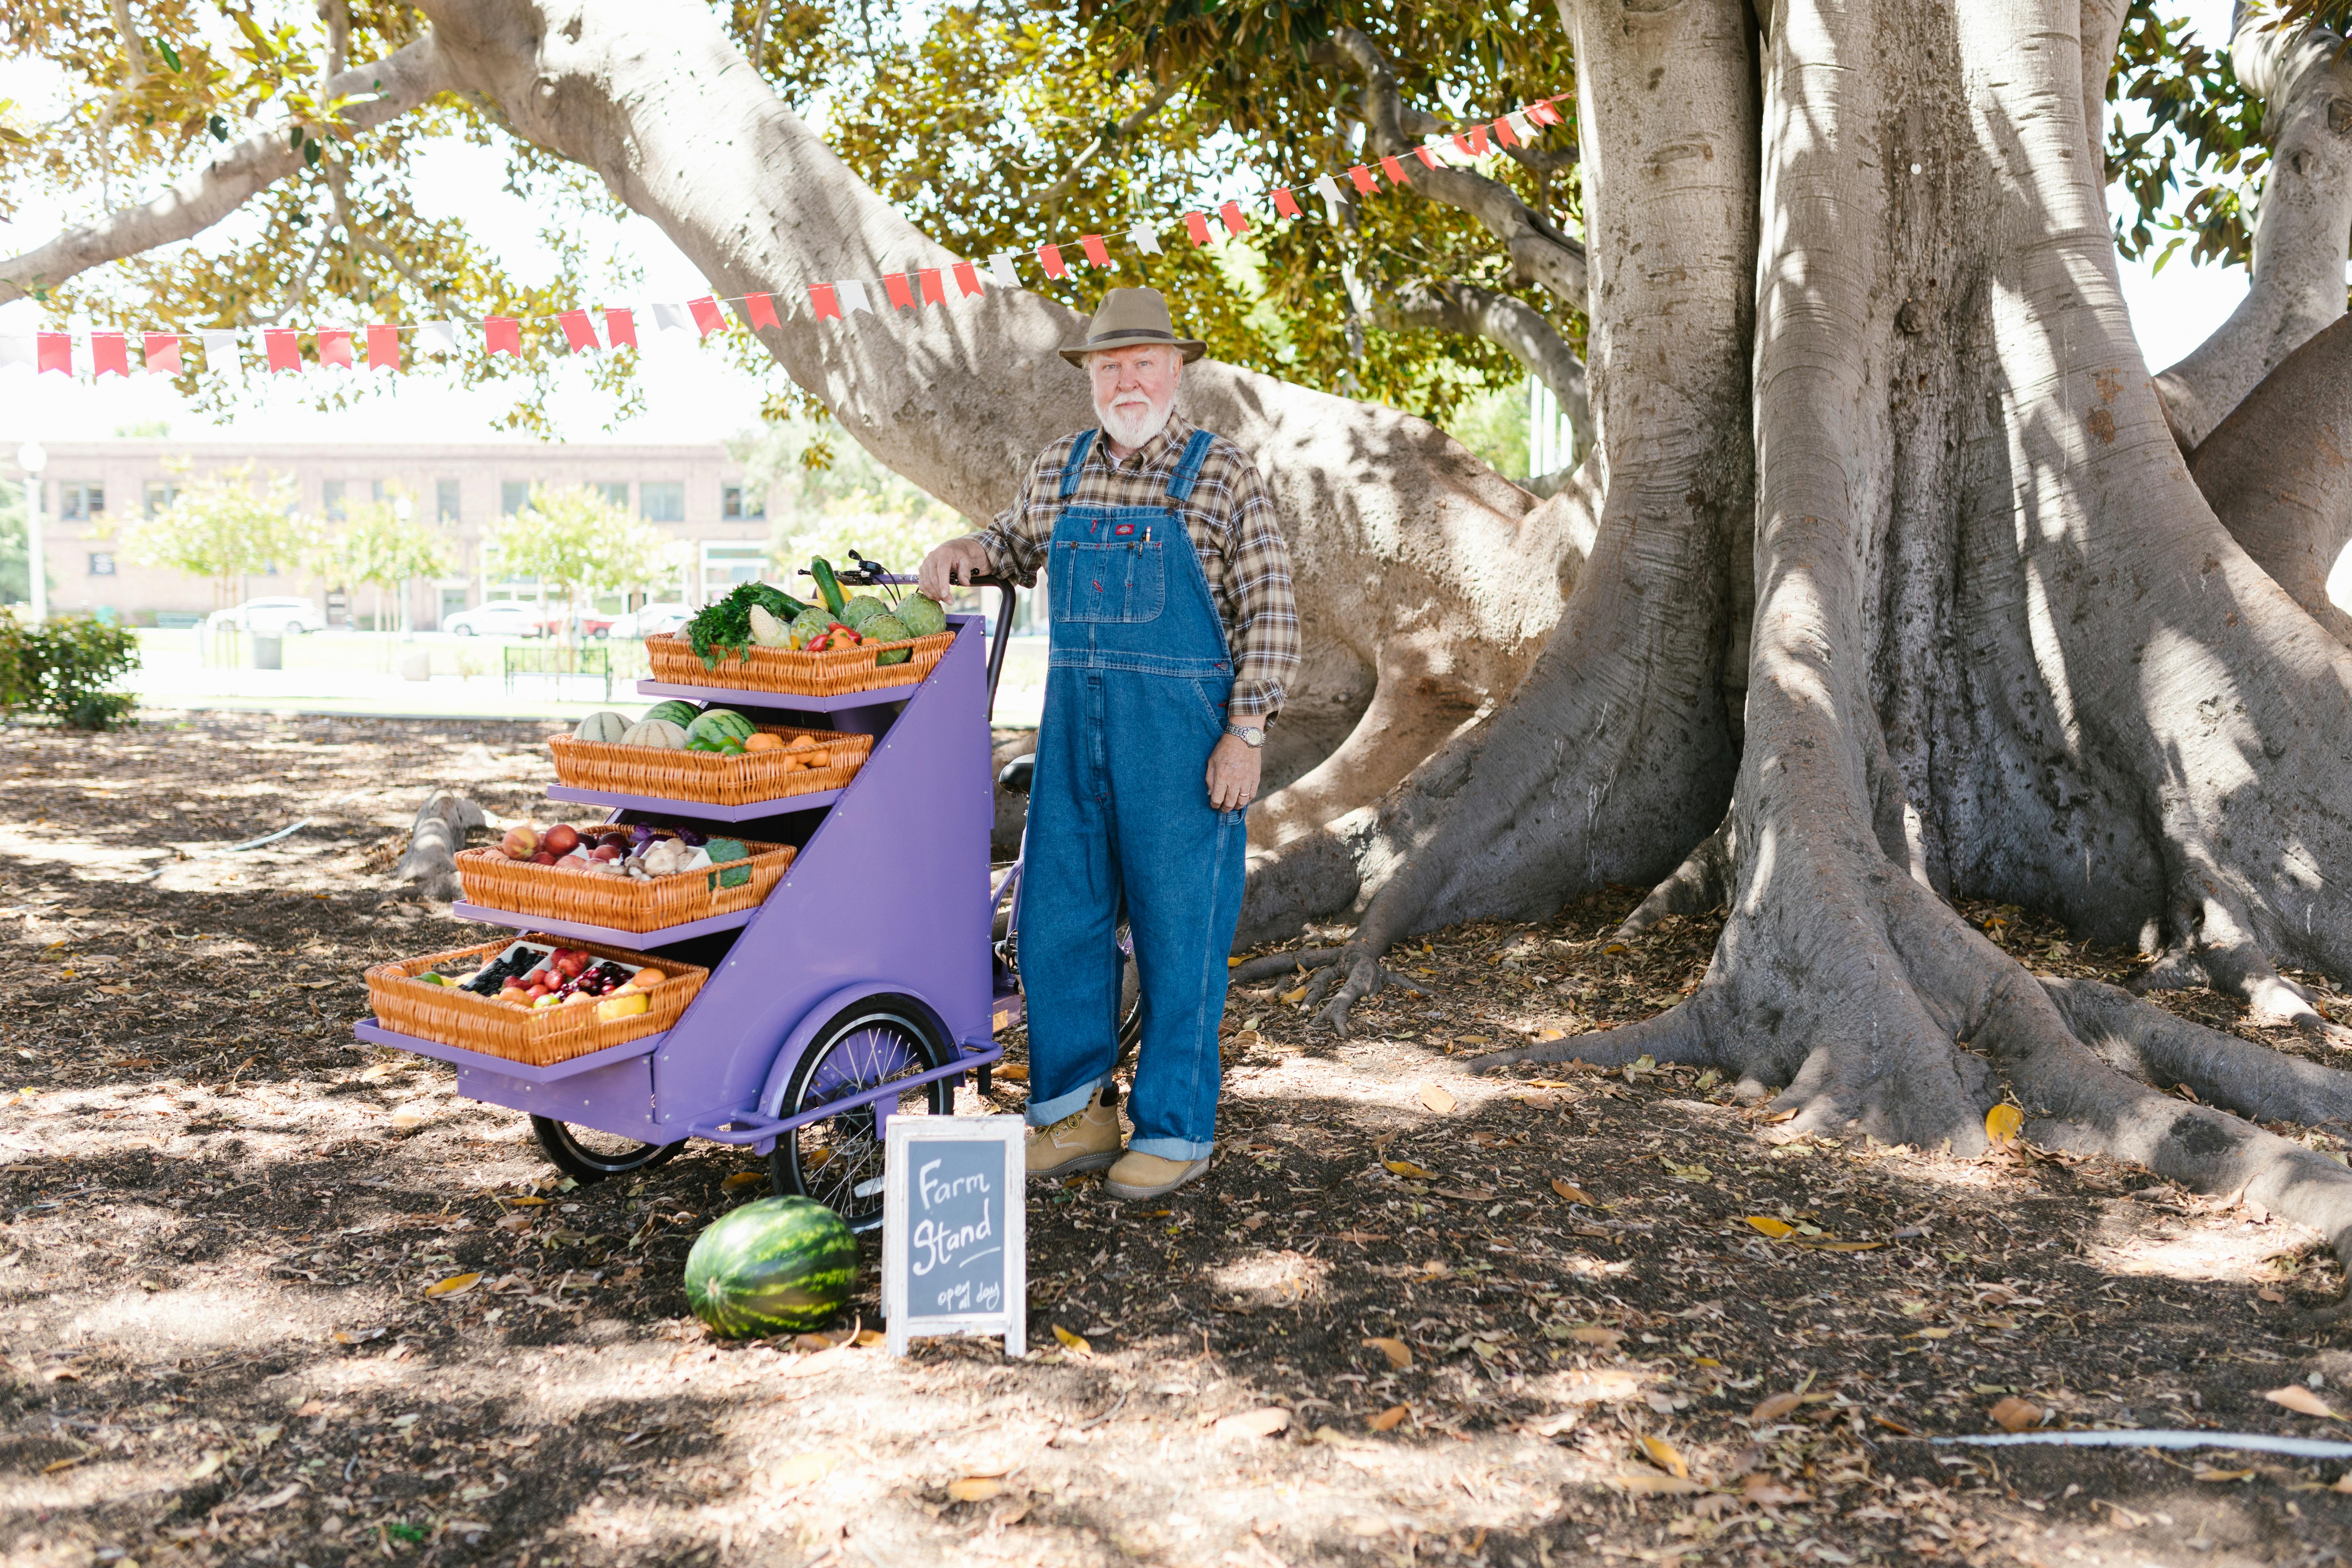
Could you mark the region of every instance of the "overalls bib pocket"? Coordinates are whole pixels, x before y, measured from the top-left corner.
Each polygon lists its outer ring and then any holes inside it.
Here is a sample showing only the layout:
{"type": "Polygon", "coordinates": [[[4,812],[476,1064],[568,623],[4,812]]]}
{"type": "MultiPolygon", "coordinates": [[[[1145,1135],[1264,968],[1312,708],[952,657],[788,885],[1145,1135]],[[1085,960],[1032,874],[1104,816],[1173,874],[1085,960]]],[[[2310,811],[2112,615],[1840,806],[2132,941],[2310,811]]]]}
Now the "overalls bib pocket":
{"type": "Polygon", "coordinates": [[[1053,590],[1053,619],[1078,623],[1142,623],[1158,619],[1165,600],[1165,569],[1160,541],[1131,539],[1101,543],[1056,541],[1050,559],[1049,580],[1053,590]]]}

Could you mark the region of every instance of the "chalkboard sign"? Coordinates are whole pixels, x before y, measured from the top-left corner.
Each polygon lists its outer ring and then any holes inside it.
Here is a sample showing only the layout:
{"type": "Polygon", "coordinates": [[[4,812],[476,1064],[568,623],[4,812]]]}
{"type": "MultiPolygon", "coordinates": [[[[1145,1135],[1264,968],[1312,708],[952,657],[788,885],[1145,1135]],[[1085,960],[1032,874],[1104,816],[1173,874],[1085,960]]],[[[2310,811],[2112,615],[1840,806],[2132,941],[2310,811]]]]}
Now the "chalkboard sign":
{"type": "Polygon", "coordinates": [[[902,1356],[912,1336],[952,1334],[1003,1335],[1008,1356],[1025,1353],[1025,1124],[1020,1117],[900,1116],[890,1119],[887,1129],[882,1291],[888,1352],[902,1356]]]}

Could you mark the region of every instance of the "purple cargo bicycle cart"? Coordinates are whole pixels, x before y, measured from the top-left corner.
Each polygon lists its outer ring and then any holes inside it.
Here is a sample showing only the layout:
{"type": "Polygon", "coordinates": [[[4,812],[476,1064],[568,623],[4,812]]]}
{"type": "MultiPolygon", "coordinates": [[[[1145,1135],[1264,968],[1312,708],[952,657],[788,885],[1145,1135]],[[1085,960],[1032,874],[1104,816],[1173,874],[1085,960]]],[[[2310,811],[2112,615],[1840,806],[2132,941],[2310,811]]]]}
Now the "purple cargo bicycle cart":
{"type": "MultiPolygon", "coordinates": [[[[796,847],[795,859],[764,902],[744,910],[642,933],[457,902],[457,917],[618,947],[707,968],[710,976],[670,1028],[543,1068],[359,1023],[357,1037],[451,1063],[465,1097],[527,1112],[550,1159],[572,1177],[588,1182],[662,1163],[695,1137],[768,1153],[775,1191],[823,1201],[860,1232],[881,1223],[885,1130],[892,1115],[953,1114],[955,1087],[971,1072],[986,1093],[990,1067],[1003,1056],[993,1033],[1023,1016],[1016,972],[1018,862],[992,868],[990,710],[1011,631],[1015,594],[1009,584],[989,582],[1001,595],[992,646],[982,616],[951,615],[952,643],[920,683],[826,698],[641,680],[642,694],[729,708],[756,721],[875,736],[869,758],[844,788],[736,806],[553,786],[550,799],[606,806],[611,823],[660,822],[796,847]]],[[[869,586],[912,582],[868,569],[840,580],[869,586]]]]}

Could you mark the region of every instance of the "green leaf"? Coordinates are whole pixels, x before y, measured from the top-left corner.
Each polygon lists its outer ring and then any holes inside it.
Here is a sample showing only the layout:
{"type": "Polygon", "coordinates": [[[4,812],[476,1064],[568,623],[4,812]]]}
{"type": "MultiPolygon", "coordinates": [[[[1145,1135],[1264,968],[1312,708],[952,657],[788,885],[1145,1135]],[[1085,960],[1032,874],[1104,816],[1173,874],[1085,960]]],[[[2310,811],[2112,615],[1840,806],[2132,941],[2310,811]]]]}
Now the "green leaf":
{"type": "Polygon", "coordinates": [[[184,69],[182,60],[168,40],[158,38],[156,42],[157,47],[171,70],[176,73],[184,69]]]}

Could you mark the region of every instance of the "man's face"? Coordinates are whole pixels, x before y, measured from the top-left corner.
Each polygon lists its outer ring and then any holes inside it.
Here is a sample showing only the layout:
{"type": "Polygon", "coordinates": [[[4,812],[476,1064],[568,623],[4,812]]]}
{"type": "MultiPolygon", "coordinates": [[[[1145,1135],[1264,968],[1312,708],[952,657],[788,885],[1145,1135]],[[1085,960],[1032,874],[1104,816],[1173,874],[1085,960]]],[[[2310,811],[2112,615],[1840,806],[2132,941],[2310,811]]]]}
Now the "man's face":
{"type": "Polygon", "coordinates": [[[1087,356],[1087,369],[1091,383],[1095,409],[1104,429],[1117,445],[1129,450],[1143,446],[1161,431],[1171,414],[1181,362],[1181,353],[1173,346],[1152,345],[1098,352],[1087,356]]]}

